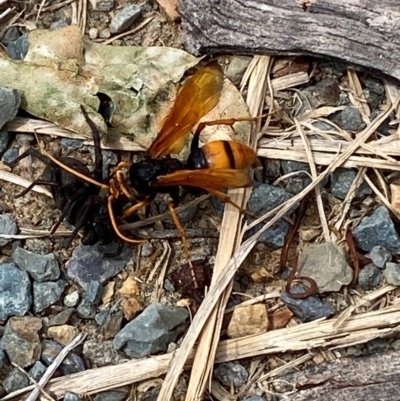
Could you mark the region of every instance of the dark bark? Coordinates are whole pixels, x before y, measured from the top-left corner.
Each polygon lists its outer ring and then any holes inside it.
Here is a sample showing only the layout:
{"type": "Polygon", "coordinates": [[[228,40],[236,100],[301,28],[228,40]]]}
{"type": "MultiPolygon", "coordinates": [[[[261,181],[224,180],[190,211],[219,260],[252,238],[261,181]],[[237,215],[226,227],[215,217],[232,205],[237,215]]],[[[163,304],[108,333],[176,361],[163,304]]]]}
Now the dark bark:
{"type": "Polygon", "coordinates": [[[181,0],[180,11],[182,15],[183,43],[188,51],[197,55],[219,53],[250,54],[272,54],[289,55],[304,54],[327,58],[335,58],[400,80],[400,6],[398,0],[240,0],[181,0]]]}
{"type": "Polygon", "coordinates": [[[282,376],[272,382],[273,387],[280,397],[280,401],[335,401],[339,400],[356,401],[376,400],[383,401],[400,401],[400,351],[392,351],[384,354],[345,358],[327,362],[299,372],[282,376]]]}

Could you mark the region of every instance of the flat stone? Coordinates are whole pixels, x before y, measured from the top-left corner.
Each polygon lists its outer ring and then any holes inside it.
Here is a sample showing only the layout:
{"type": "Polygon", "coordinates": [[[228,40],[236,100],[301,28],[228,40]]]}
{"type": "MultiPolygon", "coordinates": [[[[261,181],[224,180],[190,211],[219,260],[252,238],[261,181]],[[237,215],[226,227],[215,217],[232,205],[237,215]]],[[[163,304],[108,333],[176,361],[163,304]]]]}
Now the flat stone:
{"type": "Polygon", "coordinates": [[[1,161],[7,164],[11,164],[19,155],[19,151],[16,147],[12,147],[12,148],[7,149],[4,153],[1,158],[1,161]]]}
{"type": "Polygon", "coordinates": [[[172,308],[159,303],[154,303],[149,306],[136,318],[125,326],[115,337],[113,342],[114,346],[117,350],[122,350],[131,357],[140,358],[162,351],[166,351],[170,343],[176,340],[179,334],[185,329],[187,320],[189,316],[188,312],[185,308],[179,307],[172,308]]]}
{"type": "Polygon", "coordinates": [[[141,14],[141,7],[135,4],[130,4],[122,9],[121,11],[117,13],[115,17],[112,20],[110,24],[110,32],[113,34],[122,32],[132,25],[135,20],[138,19],[141,14]]]}
{"type": "Polygon", "coordinates": [[[29,48],[29,44],[28,39],[26,35],[21,35],[18,39],[14,41],[9,43],[10,44],[6,47],[6,51],[10,58],[14,59],[15,60],[23,60],[25,57],[27,53],[29,48]]]}
{"type": "Polygon", "coordinates": [[[66,324],[70,318],[75,309],[72,308],[66,308],[56,315],[51,317],[48,323],[48,327],[55,326],[60,326],[66,324]]]}
{"type": "Polygon", "coordinates": [[[268,316],[265,304],[257,304],[253,305],[245,306],[235,308],[233,312],[232,317],[227,329],[227,336],[230,338],[237,338],[249,335],[264,333],[268,331],[268,316]]]}
{"type": "MultiPolygon", "coordinates": [[[[331,191],[334,196],[339,199],[343,200],[347,195],[353,182],[356,177],[357,173],[353,169],[343,168],[338,168],[332,173],[331,178],[331,191]]],[[[355,196],[357,198],[363,197],[372,194],[372,190],[368,184],[364,180],[357,190],[355,196]]]]}
{"type": "Polygon", "coordinates": [[[348,285],[352,281],[353,275],[353,271],[347,262],[345,251],[333,242],[320,244],[312,245],[304,249],[299,258],[298,265],[299,275],[309,277],[315,280],[317,284],[319,293],[327,292],[339,291],[343,285],[348,285]]]}
{"type": "Polygon", "coordinates": [[[363,218],[360,223],[353,231],[353,235],[359,247],[364,251],[369,252],[376,246],[381,246],[388,250],[392,254],[400,254],[400,239],[398,234],[390,217],[388,210],[385,206],[380,206],[374,211],[372,215],[363,218]]]}
{"type": "Polygon", "coordinates": [[[7,355],[10,361],[23,368],[31,365],[39,359],[41,350],[39,335],[42,325],[41,319],[33,317],[12,317],[9,320],[5,328],[4,334],[0,342],[1,348],[3,348],[7,355]]]}
{"type": "Polygon", "coordinates": [[[100,367],[104,366],[120,364],[130,360],[124,356],[116,350],[113,346],[112,341],[105,341],[97,339],[89,339],[84,342],[82,352],[85,358],[85,359],[89,361],[91,366],[96,367],[100,367]]]}
{"type": "Polygon", "coordinates": [[[42,282],[46,281],[57,280],[60,275],[60,271],[57,259],[53,253],[45,255],[40,255],[26,250],[20,247],[18,247],[13,253],[12,258],[16,265],[21,269],[27,271],[34,280],[38,282],[42,282]]]}
{"type": "Polygon", "coordinates": [[[12,42],[17,40],[21,35],[19,32],[17,27],[15,26],[10,26],[6,31],[2,39],[1,38],[1,43],[5,46],[7,46],[12,42]]]}
{"type": "Polygon", "coordinates": [[[10,136],[9,132],[5,131],[0,131],[0,153],[2,153],[7,149],[10,137],[10,136]]]}
{"type": "Polygon", "coordinates": [[[26,314],[31,307],[32,301],[31,284],[27,273],[17,268],[14,263],[4,263],[0,264],[0,320],[5,320],[11,316],[22,316],[26,314]]]}
{"type": "Polygon", "coordinates": [[[47,369],[45,365],[41,362],[40,361],[36,361],[35,363],[29,371],[29,375],[37,382],[40,380],[46,371],[47,369]]]}

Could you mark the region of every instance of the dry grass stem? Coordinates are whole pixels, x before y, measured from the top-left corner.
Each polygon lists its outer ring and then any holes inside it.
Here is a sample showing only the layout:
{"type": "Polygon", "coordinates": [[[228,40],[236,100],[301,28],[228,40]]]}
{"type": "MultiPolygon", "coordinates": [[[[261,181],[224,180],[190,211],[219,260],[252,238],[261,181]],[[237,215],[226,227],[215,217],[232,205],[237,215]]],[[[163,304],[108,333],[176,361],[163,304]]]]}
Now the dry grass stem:
{"type": "MultiPolygon", "coordinates": [[[[3,170],[0,170],[0,180],[3,180],[23,187],[26,188],[32,184],[32,182],[17,175],[3,170]]],[[[52,198],[52,196],[51,192],[44,187],[42,186],[37,185],[32,188],[32,191],[43,194],[51,198],[52,198]]]]}
{"type": "MultiPolygon", "coordinates": [[[[349,318],[344,324],[337,328],[337,319],[310,322],[293,327],[276,330],[262,334],[236,339],[221,341],[217,349],[216,360],[219,363],[262,355],[269,355],[282,352],[315,350],[321,348],[326,349],[341,348],[356,344],[362,344],[375,338],[384,337],[394,333],[398,333],[400,329],[400,311],[397,304],[400,300],[396,298],[393,305],[379,310],[363,313],[349,318]]],[[[54,379],[44,387],[46,391],[54,393],[59,398],[63,398],[65,391],[73,390],[74,392],[88,395],[108,390],[159,376],[166,373],[173,364],[175,353],[171,353],[139,360],[133,360],[124,364],[87,370],[79,373],[54,379]]],[[[34,389],[34,385],[11,393],[2,399],[6,401],[13,399],[22,400],[25,394],[34,389]]],[[[191,353],[186,365],[188,368],[193,361],[193,353],[191,353]]],[[[195,325],[196,315],[193,322],[195,325]]]]}

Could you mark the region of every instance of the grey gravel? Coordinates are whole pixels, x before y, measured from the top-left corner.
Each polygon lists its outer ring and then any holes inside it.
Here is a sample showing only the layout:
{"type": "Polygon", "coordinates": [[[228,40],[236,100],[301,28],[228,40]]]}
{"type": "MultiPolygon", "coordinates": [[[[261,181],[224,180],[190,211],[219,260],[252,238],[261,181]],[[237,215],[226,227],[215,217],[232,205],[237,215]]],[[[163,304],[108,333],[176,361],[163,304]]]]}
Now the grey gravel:
{"type": "Polygon", "coordinates": [[[20,247],[18,247],[13,253],[12,258],[16,265],[23,270],[28,272],[29,274],[35,281],[40,282],[56,280],[60,277],[60,271],[58,262],[56,258],[55,254],[51,253],[46,255],[40,255],[26,250],[20,247]]]}
{"type": "MultiPolygon", "coordinates": [[[[331,192],[335,197],[343,200],[347,195],[353,182],[356,177],[357,173],[352,169],[342,168],[338,168],[332,173],[331,178],[331,192]]],[[[357,190],[355,196],[357,198],[363,197],[372,194],[372,190],[368,184],[364,180],[357,190]]]]}
{"type": "Polygon", "coordinates": [[[381,270],[372,263],[371,263],[367,265],[360,271],[358,278],[358,282],[361,288],[365,290],[369,290],[374,288],[378,286],[380,282],[382,277],[382,273],[381,270]]]}
{"type": "Polygon", "coordinates": [[[376,246],[374,247],[373,247],[369,254],[370,259],[371,259],[375,266],[382,269],[385,268],[386,263],[391,261],[392,260],[392,256],[391,255],[384,247],[380,246],[376,246]]]}
{"type": "Polygon", "coordinates": [[[224,385],[228,387],[232,385],[237,388],[241,387],[247,382],[249,375],[246,369],[240,363],[226,362],[228,363],[223,363],[217,366],[217,367],[214,371],[214,376],[224,385]]]}
{"type": "Polygon", "coordinates": [[[54,304],[59,301],[67,284],[68,283],[64,280],[61,279],[53,282],[42,282],[44,283],[34,282],[33,285],[33,296],[34,312],[37,313],[41,312],[50,306],[54,304]]]}
{"type": "MultiPolygon", "coordinates": [[[[4,214],[0,214],[0,234],[15,235],[17,232],[17,225],[15,219],[13,215],[8,213],[2,213],[4,214]]],[[[0,248],[5,245],[12,241],[11,239],[0,238],[0,248]]]]}
{"type": "Polygon", "coordinates": [[[2,368],[4,366],[7,361],[7,359],[4,351],[2,347],[0,345],[0,368],[2,368]]]}
{"type": "Polygon", "coordinates": [[[248,203],[248,209],[253,213],[258,215],[262,215],[268,212],[273,209],[277,206],[283,203],[292,197],[288,192],[281,188],[275,187],[268,184],[256,184],[254,187],[248,203]]]}
{"type": "Polygon", "coordinates": [[[85,296],[85,300],[92,304],[97,305],[100,303],[104,290],[103,286],[97,281],[91,281],[88,286],[85,296]]]}
{"type": "MultiPolygon", "coordinates": [[[[287,192],[294,195],[300,192],[307,186],[312,182],[310,176],[305,173],[298,173],[300,174],[291,176],[285,180],[286,183],[285,188],[287,192]]],[[[285,175],[291,173],[305,171],[310,173],[310,168],[308,163],[293,161],[289,160],[285,160],[281,162],[282,169],[285,175]]]]}
{"type": "Polygon", "coordinates": [[[392,285],[399,286],[400,286],[400,265],[395,263],[389,262],[386,264],[386,268],[383,273],[386,279],[387,283],[392,285]]]}
{"type": "Polygon", "coordinates": [[[28,39],[26,35],[22,35],[16,40],[12,42],[10,42],[6,49],[7,54],[13,59],[18,60],[23,60],[25,57],[27,53],[29,48],[29,44],[28,39]]]}
{"type": "Polygon", "coordinates": [[[189,316],[188,312],[185,308],[179,307],[172,308],[159,303],[154,303],[149,306],[137,317],[125,326],[115,337],[113,343],[114,347],[118,350],[122,350],[131,357],[140,358],[162,351],[166,351],[170,343],[176,340],[179,334],[185,329],[187,320],[189,316]]]}
{"type": "Polygon", "coordinates": [[[244,73],[252,59],[250,58],[252,57],[244,56],[233,56],[231,59],[229,64],[225,72],[225,76],[230,80],[237,86],[239,86],[242,79],[244,73]]]}
{"type": "Polygon", "coordinates": [[[70,278],[76,282],[86,291],[91,281],[97,281],[101,283],[104,283],[122,271],[122,270],[130,259],[132,255],[132,250],[127,246],[125,246],[118,257],[105,257],[104,253],[99,248],[99,244],[92,246],[87,246],[81,245],[74,249],[72,256],[67,267],[67,273],[70,278]]]}
{"type": "Polygon", "coordinates": [[[0,87],[0,130],[4,125],[5,123],[14,119],[18,111],[21,101],[21,96],[19,92],[15,89],[0,87]]]}
{"type": "Polygon", "coordinates": [[[1,42],[4,46],[8,46],[10,43],[15,41],[21,36],[16,26],[10,26],[6,31],[2,39],[1,38],[1,42]]]}
{"type": "Polygon", "coordinates": [[[35,136],[31,134],[24,133],[22,134],[17,134],[15,137],[15,138],[17,142],[20,146],[24,146],[32,144],[35,140],[35,136]]]}
{"type": "Polygon", "coordinates": [[[45,365],[40,361],[36,361],[35,363],[29,371],[29,375],[36,381],[38,382],[40,380],[47,369],[45,365]]]}
{"type": "MultiPolygon", "coordinates": [[[[84,362],[81,357],[72,351],[73,352],[69,352],[67,356],[60,365],[58,369],[62,375],[66,375],[80,372],[85,370],[85,366],[84,362]]],[[[51,340],[42,340],[42,346],[41,359],[47,367],[48,366],[55,361],[54,360],[61,351],[63,347],[55,341],[51,340]]]]}
{"type": "Polygon", "coordinates": [[[66,21],[60,20],[59,20],[52,22],[50,25],[50,30],[55,30],[60,28],[69,26],[69,25],[66,21]]]}
{"type": "Polygon", "coordinates": [[[74,307],[78,304],[80,297],[79,292],[76,290],[71,293],[66,295],[64,298],[64,305],[68,307],[74,307]]]}
{"type": "Polygon", "coordinates": [[[85,299],[82,299],[77,308],[77,312],[78,316],[84,319],[94,319],[94,318],[96,314],[96,307],[90,302],[85,299]]]}
{"type": "Polygon", "coordinates": [[[122,401],[127,398],[128,394],[126,391],[109,390],[111,391],[107,391],[100,393],[98,393],[94,398],[95,401],[122,401]]]}
{"type": "Polygon", "coordinates": [[[0,154],[4,152],[7,149],[10,137],[10,136],[9,132],[5,131],[0,131],[0,154]]]}
{"type": "Polygon", "coordinates": [[[60,142],[63,150],[64,155],[67,155],[73,151],[79,149],[83,147],[84,143],[84,140],[66,138],[62,138],[60,142]]]}
{"type": "Polygon", "coordinates": [[[56,315],[51,317],[48,323],[48,327],[56,326],[60,326],[66,324],[69,320],[71,316],[74,311],[74,308],[66,308],[56,315]]]}
{"type": "Polygon", "coordinates": [[[13,147],[8,149],[7,149],[2,156],[1,159],[2,162],[10,164],[11,163],[17,158],[19,154],[19,150],[17,148],[13,147]]]}
{"type": "Polygon", "coordinates": [[[243,401],[267,401],[266,398],[260,396],[254,395],[253,396],[247,397],[242,400],[243,401]]]}
{"type": "Polygon", "coordinates": [[[28,386],[29,384],[29,380],[27,376],[17,368],[13,368],[8,375],[4,378],[3,385],[7,393],[11,393],[12,392],[28,386]]]}
{"type": "Polygon", "coordinates": [[[135,20],[138,19],[141,14],[141,7],[135,4],[130,5],[126,6],[119,12],[116,15],[112,20],[110,24],[110,32],[114,34],[115,33],[121,33],[131,25],[132,25],[135,20]]]}
{"type": "Polygon", "coordinates": [[[9,317],[14,316],[22,316],[26,314],[31,307],[32,301],[31,284],[27,273],[18,269],[14,263],[13,262],[0,264],[0,320],[5,320],[9,317]]]}
{"type": "Polygon", "coordinates": [[[332,119],[332,121],[338,124],[343,130],[357,132],[365,128],[365,124],[362,118],[361,112],[356,107],[348,106],[341,111],[335,115],[332,119]]]}
{"type": "MultiPolygon", "coordinates": [[[[112,151],[108,150],[102,150],[103,164],[102,177],[105,181],[110,175],[109,171],[110,167],[116,165],[118,162],[118,157],[116,153],[112,151]]],[[[91,154],[94,161],[95,154],[95,151],[93,146],[89,146],[88,149],[91,154]]]]}
{"type": "MultiPolygon", "coordinates": [[[[317,297],[309,297],[306,299],[294,299],[285,291],[283,291],[280,297],[281,301],[287,305],[288,307],[303,323],[312,321],[323,317],[327,318],[331,316],[335,313],[335,309],[331,306],[323,302],[317,297]]],[[[300,293],[304,292],[304,288],[297,285],[291,287],[291,293],[300,293]]]]}
{"type": "Polygon", "coordinates": [[[381,246],[388,250],[391,253],[396,254],[400,253],[400,239],[398,234],[390,217],[388,210],[385,206],[381,206],[374,211],[374,213],[370,216],[364,217],[361,222],[353,231],[353,235],[359,247],[364,251],[369,252],[376,246],[381,246]]]}
{"type": "MultiPolygon", "coordinates": [[[[284,219],[280,219],[273,225],[262,233],[258,240],[259,242],[264,244],[274,250],[281,248],[284,244],[285,238],[289,230],[289,223],[284,219]]],[[[262,223],[247,231],[245,235],[245,240],[251,236],[256,232],[262,227],[262,223]]]]}
{"type": "Polygon", "coordinates": [[[111,11],[114,7],[114,0],[89,0],[92,6],[93,10],[98,11],[111,11]]]}
{"type": "Polygon", "coordinates": [[[64,395],[64,401],[83,401],[84,399],[84,397],[77,394],[71,391],[66,391],[64,395]]]}

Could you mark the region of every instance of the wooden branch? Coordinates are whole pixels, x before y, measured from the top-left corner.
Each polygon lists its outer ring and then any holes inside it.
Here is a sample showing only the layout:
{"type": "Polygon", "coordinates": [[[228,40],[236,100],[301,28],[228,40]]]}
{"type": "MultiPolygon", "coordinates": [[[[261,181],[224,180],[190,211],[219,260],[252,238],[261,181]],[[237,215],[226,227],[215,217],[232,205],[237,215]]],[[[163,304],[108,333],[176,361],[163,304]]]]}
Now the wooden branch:
{"type": "Polygon", "coordinates": [[[329,0],[308,1],[282,0],[278,1],[268,0],[181,0],[180,12],[182,15],[183,43],[188,51],[197,55],[213,53],[268,54],[282,54],[287,55],[304,54],[337,59],[385,74],[396,79],[400,79],[400,32],[398,28],[400,21],[400,10],[397,0],[329,0]]]}
{"type": "Polygon", "coordinates": [[[338,400],[359,401],[370,400],[393,401],[400,399],[400,388],[398,384],[400,380],[400,351],[393,351],[383,354],[377,354],[361,357],[344,358],[323,363],[300,372],[285,375],[270,383],[279,394],[279,399],[283,401],[304,401],[308,400],[319,401],[334,401],[338,400]]]}

